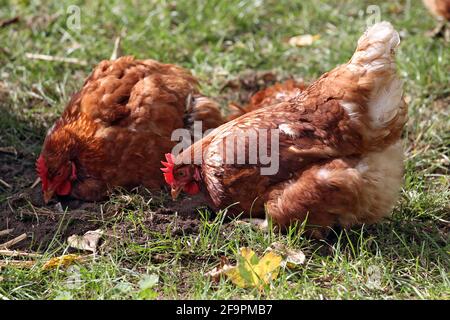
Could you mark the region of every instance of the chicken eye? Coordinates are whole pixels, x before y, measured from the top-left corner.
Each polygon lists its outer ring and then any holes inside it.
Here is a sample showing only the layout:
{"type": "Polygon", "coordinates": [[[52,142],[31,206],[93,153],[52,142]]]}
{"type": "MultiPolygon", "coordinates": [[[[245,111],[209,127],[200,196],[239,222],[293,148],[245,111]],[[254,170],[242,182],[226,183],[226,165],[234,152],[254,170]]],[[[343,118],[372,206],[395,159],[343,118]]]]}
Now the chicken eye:
{"type": "Polygon", "coordinates": [[[177,175],[180,177],[182,177],[186,174],[182,171],[180,171],[180,173],[179,171],[177,175]]]}

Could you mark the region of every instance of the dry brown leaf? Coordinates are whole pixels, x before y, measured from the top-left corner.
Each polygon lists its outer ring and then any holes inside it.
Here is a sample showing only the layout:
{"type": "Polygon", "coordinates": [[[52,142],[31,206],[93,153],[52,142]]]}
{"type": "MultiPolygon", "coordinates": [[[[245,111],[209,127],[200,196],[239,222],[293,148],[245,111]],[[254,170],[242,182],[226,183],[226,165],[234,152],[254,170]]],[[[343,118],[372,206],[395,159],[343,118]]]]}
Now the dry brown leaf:
{"type": "Polygon", "coordinates": [[[283,244],[278,242],[273,242],[266,251],[273,251],[277,253],[283,257],[282,264],[281,262],[282,267],[287,267],[291,269],[297,268],[299,266],[304,264],[306,260],[306,257],[303,251],[290,248],[283,244]]]}
{"type": "Polygon", "coordinates": [[[99,229],[95,230],[86,232],[83,236],[73,235],[68,238],[68,244],[72,247],[81,250],[91,251],[91,252],[95,253],[100,239],[103,235],[104,234],[103,230],[99,229]]]}
{"type": "Polygon", "coordinates": [[[290,38],[288,42],[290,46],[300,47],[309,46],[319,39],[320,39],[320,35],[316,35],[304,34],[306,35],[301,35],[295,36],[290,38]]]}
{"type": "Polygon", "coordinates": [[[221,260],[219,265],[214,268],[210,271],[204,274],[206,276],[211,278],[214,282],[218,282],[219,281],[221,276],[225,274],[229,269],[233,267],[225,256],[221,256],[221,260]]]}

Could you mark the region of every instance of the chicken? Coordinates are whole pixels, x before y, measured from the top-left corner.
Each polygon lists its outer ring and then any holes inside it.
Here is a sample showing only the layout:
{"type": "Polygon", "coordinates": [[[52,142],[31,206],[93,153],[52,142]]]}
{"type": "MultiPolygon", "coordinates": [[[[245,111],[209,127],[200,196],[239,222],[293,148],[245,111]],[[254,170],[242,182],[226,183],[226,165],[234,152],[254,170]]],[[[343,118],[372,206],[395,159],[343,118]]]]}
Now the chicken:
{"type": "Polygon", "coordinates": [[[261,108],[267,106],[272,105],[285,100],[296,95],[300,92],[304,90],[306,87],[304,83],[290,79],[281,83],[277,83],[271,86],[261,90],[252,95],[248,104],[243,107],[236,104],[230,104],[228,108],[234,111],[228,115],[227,120],[228,122],[244,114],[261,108]]]}
{"type": "Polygon", "coordinates": [[[450,0],[423,0],[424,5],[426,6],[433,16],[435,16],[439,21],[438,26],[432,31],[430,33],[431,36],[443,35],[446,41],[450,41],[450,29],[449,25],[450,19],[450,0]]]}
{"type": "Polygon", "coordinates": [[[201,95],[197,88],[197,80],[186,70],[174,65],[160,63],[153,60],[137,60],[129,56],[125,56],[113,61],[102,61],[94,70],[78,93],[74,94],[61,116],[48,132],[40,155],[36,164],[38,173],[41,179],[46,204],[54,195],[67,196],[89,201],[95,201],[104,198],[112,187],[132,188],[141,185],[151,189],[159,189],[165,182],[157,168],[160,158],[177,143],[171,140],[171,133],[178,128],[187,128],[196,120],[202,121],[204,130],[219,126],[223,121],[218,105],[213,101],[201,95]]]}
{"type": "Polygon", "coordinates": [[[177,155],[167,154],[162,169],[166,181],[171,187],[172,197],[176,198],[181,191],[191,194],[204,193],[213,209],[227,209],[229,214],[243,213],[242,217],[264,218],[266,213],[281,229],[306,220],[307,229],[311,237],[323,238],[330,228],[337,225],[347,228],[357,224],[375,223],[390,214],[398,196],[402,184],[403,168],[403,156],[401,135],[407,116],[407,107],[403,97],[402,81],[397,77],[394,53],[400,41],[399,36],[390,23],[382,22],[370,27],[359,40],[356,51],[349,62],[326,73],[301,93],[280,103],[253,111],[221,126],[177,155]]]}

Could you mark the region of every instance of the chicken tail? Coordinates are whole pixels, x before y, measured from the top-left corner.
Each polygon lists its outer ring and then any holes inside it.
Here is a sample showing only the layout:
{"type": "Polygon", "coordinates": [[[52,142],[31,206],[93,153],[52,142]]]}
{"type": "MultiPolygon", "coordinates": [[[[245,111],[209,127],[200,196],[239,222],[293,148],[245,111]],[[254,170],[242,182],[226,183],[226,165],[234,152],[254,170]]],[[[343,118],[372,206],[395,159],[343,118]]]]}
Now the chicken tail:
{"type": "MultiPolygon", "coordinates": [[[[395,58],[395,50],[401,41],[398,33],[389,22],[380,22],[369,28],[359,40],[357,48],[349,63],[346,66],[351,73],[358,76],[357,87],[360,95],[361,89],[365,91],[367,99],[367,104],[365,110],[357,110],[360,112],[367,113],[372,129],[380,129],[390,127],[397,119],[400,112],[403,116],[404,111],[403,92],[403,81],[397,76],[395,58]]],[[[351,103],[346,105],[346,109],[351,108],[351,103]]],[[[352,114],[355,110],[347,110],[352,114]]]]}

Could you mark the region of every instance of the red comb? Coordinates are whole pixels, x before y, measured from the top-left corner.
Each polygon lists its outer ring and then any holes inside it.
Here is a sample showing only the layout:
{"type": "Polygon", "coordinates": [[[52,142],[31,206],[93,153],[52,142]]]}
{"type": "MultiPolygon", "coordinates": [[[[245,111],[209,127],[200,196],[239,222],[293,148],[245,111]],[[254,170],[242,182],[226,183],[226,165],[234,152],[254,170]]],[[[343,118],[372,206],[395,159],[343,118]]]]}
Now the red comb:
{"type": "Polygon", "coordinates": [[[167,162],[161,161],[164,167],[160,169],[163,171],[165,180],[167,184],[171,185],[174,182],[173,169],[175,165],[175,159],[173,155],[170,153],[165,154],[165,155],[167,162]]]}
{"type": "Polygon", "coordinates": [[[48,173],[47,167],[45,163],[45,161],[42,155],[40,155],[36,162],[36,170],[41,180],[43,190],[46,190],[48,186],[47,175],[47,171],[48,173]]]}

